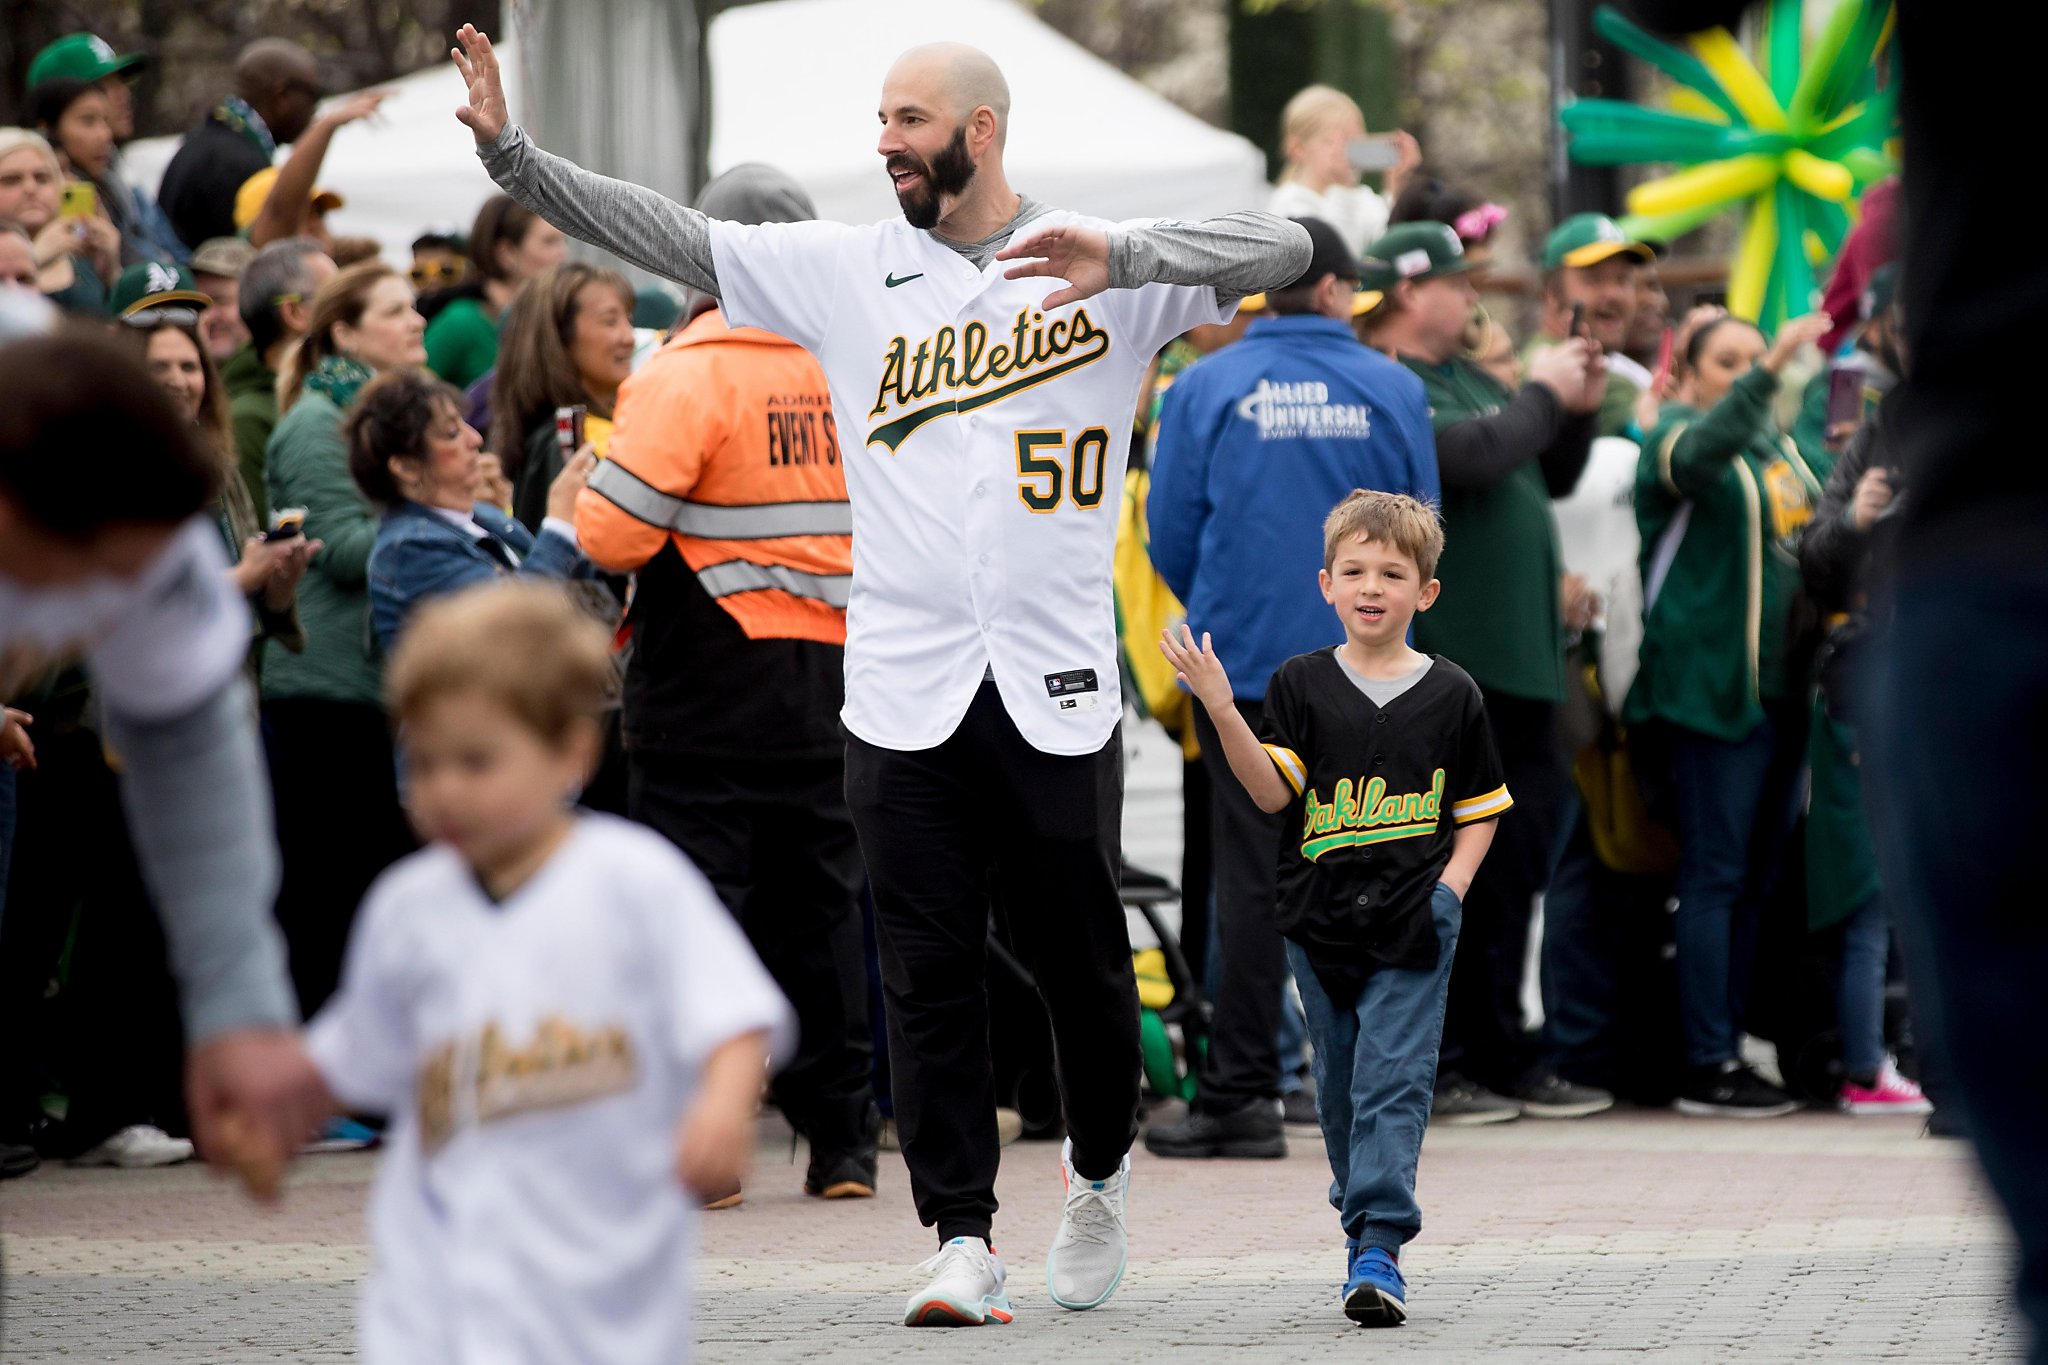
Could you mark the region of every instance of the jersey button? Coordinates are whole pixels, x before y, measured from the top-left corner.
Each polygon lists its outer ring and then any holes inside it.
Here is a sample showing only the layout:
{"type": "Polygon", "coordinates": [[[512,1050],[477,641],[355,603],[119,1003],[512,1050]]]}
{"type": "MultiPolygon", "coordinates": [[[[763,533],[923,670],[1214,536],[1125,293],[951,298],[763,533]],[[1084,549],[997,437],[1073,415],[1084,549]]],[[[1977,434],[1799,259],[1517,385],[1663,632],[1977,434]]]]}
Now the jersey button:
{"type": "Polygon", "coordinates": [[[982,631],[986,633],[992,632],[992,622],[984,622],[981,627],[982,631]]]}
{"type": "Polygon", "coordinates": [[[1368,862],[1373,861],[1374,853],[1371,849],[1363,850],[1362,860],[1368,862]]]}
{"type": "Polygon", "coordinates": [[[976,497],[986,496],[987,490],[987,486],[985,482],[978,482],[974,487],[973,492],[976,497]]]}
{"type": "Polygon", "coordinates": [[[1373,766],[1382,766],[1385,760],[1383,754],[1375,754],[1372,759],[1373,766]]]}
{"type": "Polygon", "coordinates": [[[1380,712],[1375,716],[1376,723],[1383,724],[1387,723],[1388,717],[1386,713],[1380,712]]]}
{"type": "Polygon", "coordinates": [[[1360,893],[1355,898],[1355,904],[1360,907],[1368,907],[1370,903],[1370,897],[1364,893],[1360,893]]]}
{"type": "Polygon", "coordinates": [[[992,554],[984,552],[979,557],[979,563],[983,566],[989,565],[992,561],[992,554]]]}

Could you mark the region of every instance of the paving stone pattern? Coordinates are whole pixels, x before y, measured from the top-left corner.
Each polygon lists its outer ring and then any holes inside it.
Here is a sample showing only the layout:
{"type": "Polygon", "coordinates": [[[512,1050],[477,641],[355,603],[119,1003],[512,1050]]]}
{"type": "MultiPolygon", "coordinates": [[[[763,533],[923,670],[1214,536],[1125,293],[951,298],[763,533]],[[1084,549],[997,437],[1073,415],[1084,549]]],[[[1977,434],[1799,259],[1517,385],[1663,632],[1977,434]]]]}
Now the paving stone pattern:
{"type": "MultiPolygon", "coordinates": [[[[2007,1300],[2010,1244],[1963,1145],[1919,1138],[1917,1123],[1811,1114],[1749,1124],[1625,1110],[1586,1121],[1432,1131],[1424,1152],[1420,1191],[1428,1226],[1404,1257],[1413,1313],[1406,1327],[1369,1333],[1344,1321],[1335,1302],[1342,1258],[1318,1139],[1295,1129],[1286,1161],[1197,1163],[1134,1158],[1131,1271],[1109,1306],[1068,1314],[1046,1300],[1041,1265],[1058,1217],[1057,1147],[1025,1143],[1006,1149],[997,1235],[1018,1313],[1015,1324],[967,1332],[902,1329],[894,1319],[933,1243],[912,1214],[900,1159],[886,1154],[878,1199],[827,1205],[805,1198],[786,1132],[769,1125],[743,1208],[707,1216],[697,1288],[700,1362],[960,1359],[1003,1362],[1320,1361],[1383,1357],[1421,1361],[2020,1360],[2026,1337],[2007,1300]]],[[[280,1209],[254,1208],[201,1168],[140,1172],[47,1170],[0,1187],[5,1316],[0,1359],[11,1361],[316,1362],[351,1359],[353,1289],[368,1267],[361,1217],[374,1154],[304,1160],[280,1209]]]]}

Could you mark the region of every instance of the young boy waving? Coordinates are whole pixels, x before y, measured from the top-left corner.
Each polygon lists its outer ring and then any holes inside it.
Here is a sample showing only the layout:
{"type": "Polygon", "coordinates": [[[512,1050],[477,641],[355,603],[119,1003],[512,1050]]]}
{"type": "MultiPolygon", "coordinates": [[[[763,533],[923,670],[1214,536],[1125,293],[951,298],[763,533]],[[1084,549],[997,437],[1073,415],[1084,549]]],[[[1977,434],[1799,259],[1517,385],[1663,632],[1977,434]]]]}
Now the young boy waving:
{"type": "Polygon", "coordinates": [[[1406,1288],[1398,1263],[1400,1249],[1421,1227],[1414,1189],[1420,1147],[1430,1108],[1449,976],[1461,918],[1461,900],[1493,839],[1493,821],[1512,805],[1474,681],[1447,658],[1415,652],[1407,643],[1411,620],[1435,601],[1443,532],[1432,509],[1408,496],[1357,490],[1327,517],[1321,589],[1344,625],[1344,644],[1294,657],[1279,666],[1267,691],[1265,734],[1256,737],[1232,704],[1232,686],[1206,634],[1198,648],[1186,626],[1161,638],[1162,651],[1214,720],[1232,770],[1263,810],[1290,812],[1289,835],[1280,852],[1278,922],[1301,993],[1314,1050],[1319,1119],[1334,1177],[1331,1193],[1347,1238],[1346,1315],[1364,1325],[1395,1325],[1406,1317],[1406,1288]]]}

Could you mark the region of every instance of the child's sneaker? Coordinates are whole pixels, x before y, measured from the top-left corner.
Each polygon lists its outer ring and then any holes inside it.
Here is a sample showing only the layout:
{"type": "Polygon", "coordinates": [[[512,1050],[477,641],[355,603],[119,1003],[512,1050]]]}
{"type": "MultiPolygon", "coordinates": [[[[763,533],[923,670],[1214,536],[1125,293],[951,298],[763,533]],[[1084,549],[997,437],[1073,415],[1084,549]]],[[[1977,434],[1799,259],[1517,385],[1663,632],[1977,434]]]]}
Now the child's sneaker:
{"type": "Polygon", "coordinates": [[[1362,1326],[1389,1326],[1401,1324],[1406,1318],[1405,1282],[1394,1256],[1380,1247],[1360,1247],[1352,1262],[1344,1293],[1344,1310],[1347,1317],[1362,1326]]]}
{"type": "Polygon", "coordinates": [[[1932,1106],[1918,1086],[1898,1072],[1892,1059],[1888,1058],[1879,1070],[1873,1086],[1863,1087],[1850,1080],[1843,1085],[1838,1102],[1841,1109],[1852,1115],[1924,1115],[1932,1112],[1932,1106]]]}
{"type": "Polygon", "coordinates": [[[1011,1322],[1014,1314],[1004,1288],[1006,1275],[1000,1260],[979,1237],[956,1237],[947,1242],[936,1255],[917,1268],[933,1274],[932,1282],[908,1301],[904,1321],[906,1326],[965,1326],[1011,1322]]]}

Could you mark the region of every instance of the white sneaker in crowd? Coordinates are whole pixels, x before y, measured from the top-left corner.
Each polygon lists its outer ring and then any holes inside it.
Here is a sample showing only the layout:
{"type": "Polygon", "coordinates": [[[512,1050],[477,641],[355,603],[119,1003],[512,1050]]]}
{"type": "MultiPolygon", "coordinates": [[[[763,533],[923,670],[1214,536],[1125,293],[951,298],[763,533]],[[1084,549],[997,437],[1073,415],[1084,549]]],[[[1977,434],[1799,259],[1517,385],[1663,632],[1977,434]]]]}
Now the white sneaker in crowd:
{"type": "Polygon", "coordinates": [[[906,1326],[967,1326],[1011,1322],[1014,1314],[1004,1288],[1006,1277],[1001,1261],[979,1237],[956,1237],[947,1242],[936,1255],[917,1268],[933,1275],[931,1283],[908,1300],[904,1320],[906,1326]]]}
{"type": "Polygon", "coordinates": [[[1063,1174],[1066,1184],[1066,1198],[1061,1223],[1046,1262],[1048,1295],[1060,1307],[1078,1311],[1100,1307],[1116,1289],[1126,1268],[1128,1239],[1125,1223],[1130,1161],[1126,1153],[1117,1171],[1107,1179],[1091,1181],[1079,1176],[1072,1163],[1072,1146],[1070,1140],[1063,1146],[1063,1174]]]}
{"type": "Polygon", "coordinates": [[[172,1137],[155,1125],[139,1124],[123,1128],[99,1144],[71,1158],[68,1164],[75,1167],[113,1167],[135,1169],[174,1165],[193,1159],[195,1147],[190,1141],[172,1137]]]}

